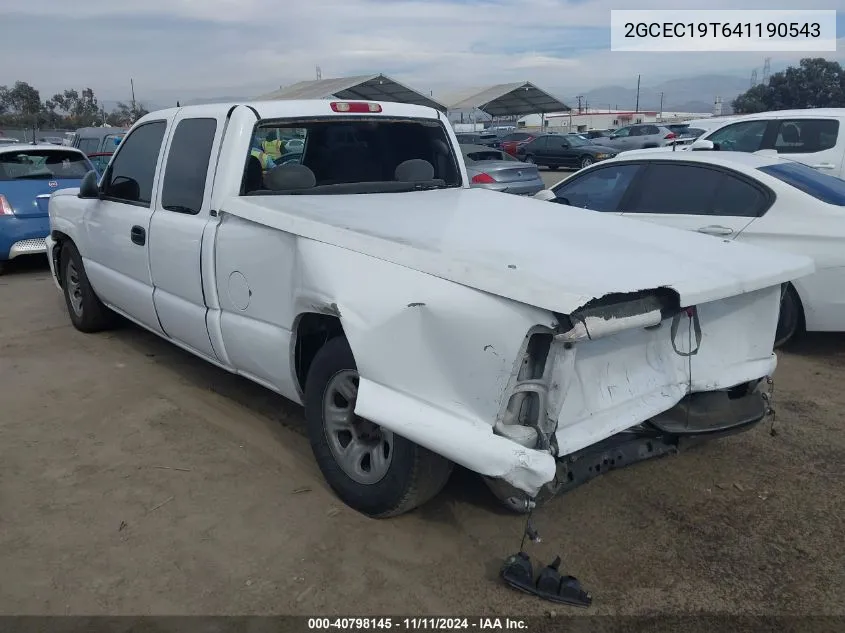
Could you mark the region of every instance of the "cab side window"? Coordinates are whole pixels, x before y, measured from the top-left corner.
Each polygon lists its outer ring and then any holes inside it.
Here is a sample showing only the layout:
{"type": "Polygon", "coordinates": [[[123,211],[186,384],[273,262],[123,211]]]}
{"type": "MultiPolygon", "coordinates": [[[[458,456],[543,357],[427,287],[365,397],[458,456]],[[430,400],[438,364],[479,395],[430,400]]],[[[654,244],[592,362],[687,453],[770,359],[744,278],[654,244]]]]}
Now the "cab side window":
{"type": "Polygon", "coordinates": [[[110,166],[104,193],[107,198],[116,201],[147,207],[151,205],[154,178],[166,128],[166,121],[154,121],[140,126],[124,139],[110,166]]]}
{"type": "Polygon", "coordinates": [[[774,149],[780,154],[799,153],[814,153],[832,149],[836,146],[839,128],[839,121],[832,119],[796,119],[778,121],[776,137],[774,143],[774,149]]]}
{"type": "Polygon", "coordinates": [[[761,149],[764,135],[769,122],[765,120],[756,120],[732,124],[718,130],[705,137],[710,141],[721,151],[733,151],[753,153],[761,149]]]}
{"type": "Polygon", "coordinates": [[[175,212],[190,214],[197,214],[201,209],[206,188],[206,182],[211,154],[217,127],[217,120],[213,118],[182,119],[177,125],[170,146],[163,180],[161,202],[163,208],[175,212]]]}

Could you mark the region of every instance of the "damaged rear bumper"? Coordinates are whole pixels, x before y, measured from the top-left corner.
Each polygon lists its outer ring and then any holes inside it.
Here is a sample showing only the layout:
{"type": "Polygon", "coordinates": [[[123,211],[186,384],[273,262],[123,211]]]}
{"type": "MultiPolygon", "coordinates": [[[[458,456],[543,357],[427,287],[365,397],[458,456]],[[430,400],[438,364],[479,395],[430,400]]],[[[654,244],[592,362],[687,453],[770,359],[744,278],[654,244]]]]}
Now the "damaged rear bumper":
{"type": "Polygon", "coordinates": [[[532,496],[536,495],[543,486],[554,479],[556,470],[555,459],[550,452],[526,448],[506,438],[494,434],[492,426],[481,422],[472,422],[400,392],[361,377],[356,404],[356,414],[371,421],[387,426],[394,432],[458,464],[488,477],[505,480],[532,496]]]}
{"type": "Polygon", "coordinates": [[[560,336],[561,330],[539,325],[529,329],[518,352],[514,353],[511,377],[500,395],[500,411],[493,421],[470,406],[447,408],[450,402],[436,404],[362,375],[355,413],[488,478],[501,480],[532,497],[556,480],[557,462],[649,421],[667,436],[715,433],[749,426],[763,417],[767,407],[752,387],[775,370],[777,361],[772,349],[780,290],[774,287],[668,314],[638,304],[639,314],[622,315],[623,329],[617,321],[585,320],[582,334],[572,326],[565,330],[577,336],[560,336]],[[596,338],[600,326],[607,330],[596,338]]]}

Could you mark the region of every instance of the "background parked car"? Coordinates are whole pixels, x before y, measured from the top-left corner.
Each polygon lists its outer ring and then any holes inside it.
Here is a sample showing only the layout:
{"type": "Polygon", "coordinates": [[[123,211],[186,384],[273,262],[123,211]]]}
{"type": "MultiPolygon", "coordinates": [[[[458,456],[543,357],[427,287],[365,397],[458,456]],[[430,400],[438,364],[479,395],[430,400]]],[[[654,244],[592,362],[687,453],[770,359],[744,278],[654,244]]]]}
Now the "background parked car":
{"type": "Polygon", "coordinates": [[[122,128],[98,127],[90,127],[88,128],[81,128],[72,134],[69,141],[70,146],[80,149],[87,155],[104,152],[114,152],[127,131],[122,128]]]}
{"type": "Polygon", "coordinates": [[[591,141],[584,140],[576,135],[564,135],[546,134],[537,137],[529,142],[517,147],[517,158],[526,162],[555,169],[559,167],[580,168],[586,167],[596,162],[616,156],[617,151],[611,148],[593,144],[591,141]]]}
{"type": "Polygon", "coordinates": [[[713,131],[701,137],[692,145],[692,149],[712,149],[726,151],[753,152],[769,150],[792,160],[800,162],[834,176],[845,179],[845,108],[790,110],[754,114],[735,118],[713,131]]]}
{"type": "Polygon", "coordinates": [[[286,153],[289,152],[302,152],[304,147],[304,140],[298,138],[295,138],[284,141],[284,148],[286,153]]]}
{"type": "Polygon", "coordinates": [[[675,144],[679,145],[683,145],[691,143],[696,139],[706,133],[706,129],[695,127],[691,127],[690,123],[681,123],[665,124],[663,125],[678,136],[675,140],[675,144]]]}
{"type": "Polygon", "coordinates": [[[669,146],[677,138],[677,134],[673,132],[665,126],[653,124],[637,124],[617,129],[612,135],[601,141],[603,145],[614,148],[617,152],[635,149],[669,146]]]}
{"type": "Polygon", "coordinates": [[[88,155],[88,157],[97,173],[102,176],[111,159],[113,152],[99,152],[88,155]]]}
{"type": "Polygon", "coordinates": [[[605,130],[590,130],[583,133],[588,139],[595,140],[600,140],[609,137],[613,134],[614,130],[607,129],[605,130]]]}
{"type": "Polygon", "coordinates": [[[536,165],[521,162],[501,150],[479,145],[465,145],[460,145],[471,186],[509,193],[524,195],[534,195],[545,187],[536,165]]]}
{"type": "Polygon", "coordinates": [[[49,232],[48,206],[51,194],[59,189],[79,187],[82,178],[94,167],[83,153],[78,150],[60,146],[46,145],[19,144],[0,147],[0,273],[5,262],[23,255],[41,254],[45,253],[45,238],[49,232]]]}
{"type": "Polygon", "coordinates": [[[499,148],[501,143],[501,138],[503,133],[495,131],[485,131],[483,132],[457,133],[456,136],[458,140],[459,144],[478,145],[499,148]]]}
{"type": "Polygon", "coordinates": [[[538,136],[538,133],[520,132],[512,132],[501,138],[500,147],[503,151],[513,156],[517,156],[517,148],[521,145],[529,142],[538,136]]]}
{"type": "Polygon", "coordinates": [[[814,257],[817,272],[786,285],[783,297],[776,344],[781,345],[801,331],[845,331],[845,205],[845,181],[822,173],[800,163],[775,157],[732,152],[660,152],[656,153],[625,154],[573,176],[538,194],[539,198],[567,205],[610,213],[716,236],[721,239],[737,240],[765,247],[814,257]]]}

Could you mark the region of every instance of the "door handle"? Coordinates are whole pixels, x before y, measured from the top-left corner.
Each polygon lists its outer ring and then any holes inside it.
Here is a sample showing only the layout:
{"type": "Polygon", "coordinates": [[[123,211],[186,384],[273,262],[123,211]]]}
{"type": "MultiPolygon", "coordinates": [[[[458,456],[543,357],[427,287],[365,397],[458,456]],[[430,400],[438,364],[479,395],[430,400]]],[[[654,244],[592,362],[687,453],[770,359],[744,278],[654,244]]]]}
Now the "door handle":
{"type": "Polygon", "coordinates": [[[823,163],[821,164],[815,164],[810,166],[814,168],[815,169],[834,169],[835,165],[828,163],[823,163]]]}
{"type": "Polygon", "coordinates": [[[145,245],[146,237],[146,233],[145,229],[141,227],[136,225],[131,228],[130,236],[133,243],[141,246],[145,245]]]}
{"type": "Polygon", "coordinates": [[[698,232],[704,233],[712,235],[716,235],[725,236],[733,234],[734,231],[731,228],[719,225],[708,225],[697,229],[698,232]]]}

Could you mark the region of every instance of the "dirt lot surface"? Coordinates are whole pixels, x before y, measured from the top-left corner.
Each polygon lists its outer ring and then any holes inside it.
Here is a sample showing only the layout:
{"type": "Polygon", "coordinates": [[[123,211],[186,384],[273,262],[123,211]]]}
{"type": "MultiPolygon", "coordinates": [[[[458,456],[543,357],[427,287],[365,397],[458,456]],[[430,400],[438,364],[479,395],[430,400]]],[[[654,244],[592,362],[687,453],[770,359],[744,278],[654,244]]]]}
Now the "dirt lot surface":
{"type": "MultiPolygon", "coordinates": [[[[457,471],[441,496],[415,513],[387,521],[370,520],[341,505],[323,482],[310,453],[300,410],[269,392],[211,366],[131,325],[103,335],[84,335],[71,328],[62,300],[44,267],[16,265],[0,282],[0,614],[262,614],[269,613],[525,615],[567,611],[505,588],[496,578],[501,559],[517,549],[524,519],[500,512],[482,483],[467,471],[457,471]]],[[[845,614],[845,435],[845,337],[816,335],[782,356],[776,377],[777,437],[765,426],[678,455],[610,473],[553,502],[534,515],[543,540],[529,551],[546,561],[561,553],[566,571],[579,577],[595,596],[591,614],[712,612],[758,614],[845,614]]]]}

